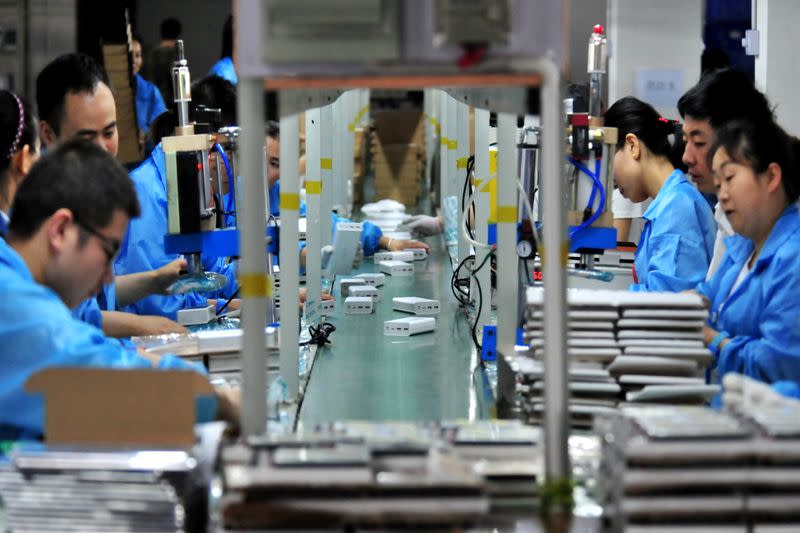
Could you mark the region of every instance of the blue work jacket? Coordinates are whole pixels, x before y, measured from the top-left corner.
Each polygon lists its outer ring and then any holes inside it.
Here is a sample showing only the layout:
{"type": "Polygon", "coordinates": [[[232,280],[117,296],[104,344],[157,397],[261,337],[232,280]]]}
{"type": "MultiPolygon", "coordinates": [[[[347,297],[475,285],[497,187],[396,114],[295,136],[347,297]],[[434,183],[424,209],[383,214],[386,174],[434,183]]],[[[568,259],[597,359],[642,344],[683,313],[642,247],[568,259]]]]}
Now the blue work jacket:
{"type": "Polygon", "coordinates": [[[676,292],[693,288],[705,278],[712,257],[716,230],[713,214],[706,201],[682,171],[674,170],[643,215],[645,221],[635,259],[635,279],[629,290],[638,291],[669,291],[676,292]]]}
{"type": "Polygon", "coordinates": [[[224,57],[217,61],[211,68],[208,75],[215,75],[227,80],[236,86],[238,82],[238,77],[235,71],[233,61],[231,57],[224,57]]]}
{"type": "MultiPolygon", "coordinates": [[[[4,297],[0,302],[0,434],[0,440],[42,436],[44,403],[40,395],[27,393],[24,389],[26,381],[39,370],[57,367],[151,368],[151,363],[133,349],[124,347],[119,341],[107,337],[98,329],[73,317],[71,312],[53,290],[36,282],[22,257],[2,239],[0,239],[0,284],[4,289],[4,297]]],[[[202,371],[201,367],[186,362],[174,356],[166,355],[160,361],[159,368],[202,371]]]]}
{"type": "Polygon", "coordinates": [[[136,74],[136,96],[135,101],[138,127],[142,132],[147,133],[154,119],[166,111],[166,107],[159,89],[153,84],[144,79],[141,75],[136,74]]]}
{"type": "Polygon", "coordinates": [[[708,281],[701,284],[696,288],[712,302],[708,324],[716,330],[728,332],[730,339],[720,351],[716,364],[716,374],[720,380],[727,372],[737,372],[768,383],[784,380],[800,383],[800,214],[792,204],[784,212],[774,226],[750,272],[735,290],[731,290],[744,265],[753,252],[753,242],[739,235],[735,235],[726,239],[727,250],[715,275],[708,281]]]}
{"type": "MultiPolygon", "coordinates": [[[[141,208],[141,215],[137,218],[132,219],[115,264],[115,272],[120,275],[154,270],[163,266],[177,258],[178,254],[167,254],[165,250],[164,239],[168,229],[168,214],[165,157],[160,143],[146,161],[131,173],[141,208]]],[[[179,309],[205,306],[207,298],[226,298],[231,296],[237,288],[234,263],[225,263],[224,258],[219,258],[215,261],[213,270],[223,274],[228,278],[228,284],[221,292],[204,294],[192,293],[177,295],[151,295],[126,307],[122,310],[142,315],[160,315],[174,320],[179,309]]]]}

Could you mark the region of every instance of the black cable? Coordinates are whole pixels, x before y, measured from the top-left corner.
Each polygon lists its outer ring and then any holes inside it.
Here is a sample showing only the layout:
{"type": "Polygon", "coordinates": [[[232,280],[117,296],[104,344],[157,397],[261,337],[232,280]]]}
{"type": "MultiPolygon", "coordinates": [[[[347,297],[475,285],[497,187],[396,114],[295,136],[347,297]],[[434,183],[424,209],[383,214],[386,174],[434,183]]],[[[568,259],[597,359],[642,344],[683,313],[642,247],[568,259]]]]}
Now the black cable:
{"type": "Polygon", "coordinates": [[[451,290],[454,296],[461,305],[465,305],[469,303],[469,293],[462,290],[459,283],[464,278],[459,278],[459,271],[466,265],[467,261],[476,259],[474,255],[470,255],[462,260],[456,268],[455,268],[451,277],[451,290]]]}
{"type": "Polygon", "coordinates": [[[337,329],[334,325],[328,322],[324,322],[318,326],[309,326],[308,328],[311,338],[307,341],[299,343],[300,346],[304,346],[312,344],[316,344],[319,348],[330,343],[329,336],[337,329]]]}
{"type": "MultiPolygon", "coordinates": [[[[482,308],[482,304],[483,296],[481,287],[476,278],[476,286],[478,290],[478,304],[475,319],[472,325],[471,332],[473,341],[479,353],[482,351],[482,344],[478,342],[476,331],[477,326],[480,319],[482,308]]],[[[481,364],[483,364],[483,360],[481,357],[481,364]]]]}
{"type": "MultiPolygon", "coordinates": [[[[466,176],[462,190],[461,199],[461,212],[463,213],[466,208],[467,191],[469,188],[470,196],[473,192],[470,182],[470,177],[474,169],[475,161],[475,156],[471,155],[467,161],[466,172],[466,176]]],[[[469,221],[470,217],[468,215],[465,219],[465,226],[471,239],[475,238],[473,229],[472,229],[469,221]]]]}
{"type": "Polygon", "coordinates": [[[218,315],[222,314],[231,302],[234,299],[238,296],[239,292],[239,288],[237,288],[232,295],[217,311],[218,315]]]}

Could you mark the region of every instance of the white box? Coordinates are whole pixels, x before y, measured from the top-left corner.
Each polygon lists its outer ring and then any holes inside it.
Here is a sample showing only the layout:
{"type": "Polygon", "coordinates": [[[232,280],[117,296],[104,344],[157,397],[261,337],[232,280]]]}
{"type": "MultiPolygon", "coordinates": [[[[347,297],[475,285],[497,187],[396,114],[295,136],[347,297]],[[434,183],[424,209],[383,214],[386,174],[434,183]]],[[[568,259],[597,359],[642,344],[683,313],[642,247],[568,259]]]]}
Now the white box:
{"type": "Polygon", "coordinates": [[[404,251],[413,253],[413,260],[417,261],[421,260],[425,260],[427,256],[427,251],[423,248],[406,248],[404,251]]]}
{"type": "Polygon", "coordinates": [[[379,268],[383,273],[395,276],[412,276],[414,273],[414,264],[395,260],[391,260],[389,261],[381,261],[379,264],[379,268]]]}
{"type": "Polygon", "coordinates": [[[207,305],[209,306],[190,309],[186,309],[178,310],[177,315],[177,322],[181,325],[199,325],[206,324],[217,318],[215,305],[207,305]]]}
{"type": "Polygon", "coordinates": [[[414,260],[414,253],[411,251],[383,251],[379,252],[376,252],[373,257],[374,262],[378,263],[382,261],[388,261],[392,260],[399,261],[404,261],[408,262],[414,260]]]}
{"type": "Polygon", "coordinates": [[[346,298],[344,303],[345,307],[345,314],[370,314],[373,309],[373,303],[371,298],[367,297],[361,297],[351,296],[346,298]]]}
{"type": "Polygon", "coordinates": [[[335,300],[324,300],[319,302],[319,311],[321,314],[328,315],[334,312],[335,306],[335,300]]]}
{"type": "Polygon", "coordinates": [[[356,285],[350,287],[349,292],[349,296],[360,297],[368,297],[372,299],[373,303],[379,302],[381,298],[380,292],[376,287],[369,285],[356,285]]]}
{"type": "Polygon", "coordinates": [[[325,270],[326,277],[330,277],[349,274],[352,270],[352,266],[355,258],[360,241],[362,226],[360,223],[345,222],[337,222],[335,228],[333,240],[333,252],[329,260],[325,270]]]}
{"type": "Polygon", "coordinates": [[[362,273],[353,277],[363,279],[366,284],[378,287],[384,285],[385,279],[385,275],[382,273],[362,273]]]}
{"type": "Polygon", "coordinates": [[[342,297],[350,296],[349,289],[354,286],[366,284],[363,279],[354,277],[350,277],[346,278],[342,278],[339,283],[340,285],[340,293],[342,297]]]}
{"type": "Polygon", "coordinates": [[[418,315],[437,315],[440,311],[440,304],[438,300],[415,297],[396,297],[392,299],[394,310],[411,313],[418,315]]]}
{"type": "Polygon", "coordinates": [[[384,336],[408,336],[436,330],[436,320],[432,317],[407,317],[409,318],[395,319],[384,322],[384,336]]]}

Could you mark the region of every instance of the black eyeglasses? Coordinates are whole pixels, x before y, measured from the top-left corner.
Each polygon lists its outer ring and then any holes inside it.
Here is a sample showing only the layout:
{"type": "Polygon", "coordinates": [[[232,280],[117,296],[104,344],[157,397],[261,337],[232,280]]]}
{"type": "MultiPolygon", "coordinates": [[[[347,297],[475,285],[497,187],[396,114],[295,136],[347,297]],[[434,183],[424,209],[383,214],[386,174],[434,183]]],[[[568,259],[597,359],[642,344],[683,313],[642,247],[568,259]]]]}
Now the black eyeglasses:
{"type": "Polygon", "coordinates": [[[121,246],[121,242],[102,234],[97,230],[78,220],[74,222],[84,231],[97,238],[100,242],[104,252],[106,255],[109,263],[113,262],[119,252],[121,246]]]}

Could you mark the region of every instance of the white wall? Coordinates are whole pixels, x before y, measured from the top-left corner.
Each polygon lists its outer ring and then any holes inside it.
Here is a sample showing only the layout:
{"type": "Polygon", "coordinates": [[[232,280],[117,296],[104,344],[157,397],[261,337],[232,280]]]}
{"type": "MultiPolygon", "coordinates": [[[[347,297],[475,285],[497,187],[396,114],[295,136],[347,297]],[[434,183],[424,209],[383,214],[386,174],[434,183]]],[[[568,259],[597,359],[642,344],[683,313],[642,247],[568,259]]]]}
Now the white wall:
{"type": "Polygon", "coordinates": [[[800,74],[800,55],[796,49],[799,42],[798,29],[800,25],[800,3],[796,0],[757,0],[756,20],[757,28],[760,32],[760,52],[755,61],[755,77],[758,88],[765,92],[771,105],[776,106],[776,117],[779,124],[794,135],[800,135],[800,101],[797,97],[798,74],[800,74]]]}
{"type": "Polygon", "coordinates": [[[569,0],[568,22],[569,50],[568,80],[577,83],[587,83],[588,79],[587,68],[588,44],[594,24],[601,24],[606,25],[607,7],[607,0],[569,0]]]}
{"type": "MultiPolygon", "coordinates": [[[[627,95],[638,96],[636,90],[636,72],[641,69],[675,69],[681,71],[682,83],[673,91],[677,96],[667,104],[658,105],[652,102],[661,115],[670,118],[678,118],[676,106],[678,97],[697,82],[700,76],[701,56],[703,48],[702,36],[704,0],[608,0],[607,32],[609,41],[609,104],[627,95]]],[[[797,0],[784,0],[790,3],[797,0]]]]}

